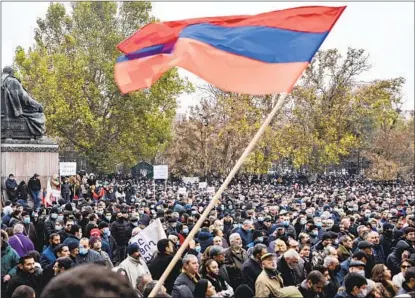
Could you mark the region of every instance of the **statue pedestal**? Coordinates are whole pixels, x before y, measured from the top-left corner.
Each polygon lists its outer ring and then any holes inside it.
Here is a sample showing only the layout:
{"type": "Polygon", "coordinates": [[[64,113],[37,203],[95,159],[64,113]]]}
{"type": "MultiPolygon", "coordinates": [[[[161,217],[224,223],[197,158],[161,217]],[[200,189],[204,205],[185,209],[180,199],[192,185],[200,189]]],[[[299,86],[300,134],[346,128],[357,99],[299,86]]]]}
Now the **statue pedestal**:
{"type": "Polygon", "coordinates": [[[27,182],[35,173],[39,174],[42,187],[46,189],[47,179],[54,174],[59,174],[59,146],[48,138],[44,137],[38,139],[25,140],[11,139],[1,139],[1,164],[2,168],[1,177],[2,186],[10,173],[14,175],[18,184],[23,180],[27,182]]]}

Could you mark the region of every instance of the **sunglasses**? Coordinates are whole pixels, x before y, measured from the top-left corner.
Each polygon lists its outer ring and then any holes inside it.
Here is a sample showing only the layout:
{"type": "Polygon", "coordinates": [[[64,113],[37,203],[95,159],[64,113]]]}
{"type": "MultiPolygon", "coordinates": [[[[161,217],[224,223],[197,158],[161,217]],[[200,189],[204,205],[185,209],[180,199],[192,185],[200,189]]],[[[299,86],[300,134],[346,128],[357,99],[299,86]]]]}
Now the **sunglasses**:
{"type": "Polygon", "coordinates": [[[406,265],[401,266],[402,269],[407,269],[411,267],[412,266],[406,265]]]}

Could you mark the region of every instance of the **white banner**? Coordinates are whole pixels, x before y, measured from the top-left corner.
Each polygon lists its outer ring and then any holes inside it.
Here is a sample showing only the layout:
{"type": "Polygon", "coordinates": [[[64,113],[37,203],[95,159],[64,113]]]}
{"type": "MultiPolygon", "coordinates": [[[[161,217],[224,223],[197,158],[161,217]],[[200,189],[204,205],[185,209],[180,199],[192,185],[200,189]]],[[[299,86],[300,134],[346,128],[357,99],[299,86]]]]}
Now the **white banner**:
{"type": "Polygon", "coordinates": [[[161,223],[160,219],[157,219],[148,226],[132,238],[130,239],[129,243],[138,243],[141,256],[145,259],[147,264],[152,258],[155,252],[157,252],[157,244],[159,240],[167,238],[161,223]]]}
{"type": "Polygon", "coordinates": [[[183,188],[179,188],[178,191],[179,196],[181,194],[185,195],[187,192],[186,188],[184,186],[183,188]]]}
{"type": "Polygon", "coordinates": [[[191,183],[191,184],[198,183],[199,181],[199,177],[182,177],[183,182],[186,184],[191,183]]]}
{"type": "Polygon", "coordinates": [[[207,188],[206,192],[210,194],[215,194],[215,187],[207,187],[207,188]]]}
{"type": "Polygon", "coordinates": [[[199,189],[206,189],[207,187],[207,182],[199,182],[199,189]]]}
{"type": "Polygon", "coordinates": [[[60,172],[60,176],[69,176],[76,175],[76,162],[60,162],[59,165],[60,172]]]}
{"type": "Polygon", "coordinates": [[[168,178],[168,165],[156,165],[153,167],[154,179],[160,179],[167,180],[168,178]]]}

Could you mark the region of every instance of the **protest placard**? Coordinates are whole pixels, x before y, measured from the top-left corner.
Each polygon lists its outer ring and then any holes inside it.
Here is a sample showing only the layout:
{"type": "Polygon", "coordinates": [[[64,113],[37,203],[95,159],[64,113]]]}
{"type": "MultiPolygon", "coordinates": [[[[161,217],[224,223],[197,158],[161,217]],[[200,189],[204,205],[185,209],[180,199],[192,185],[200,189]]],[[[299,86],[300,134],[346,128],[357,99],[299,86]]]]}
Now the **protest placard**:
{"type": "Polygon", "coordinates": [[[141,256],[145,259],[147,264],[152,258],[155,252],[157,252],[157,243],[159,240],[167,238],[161,223],[160,219],[157,219],[148,226],[132,238],[131,237],[130,243],[138,243],[141,256]]]}

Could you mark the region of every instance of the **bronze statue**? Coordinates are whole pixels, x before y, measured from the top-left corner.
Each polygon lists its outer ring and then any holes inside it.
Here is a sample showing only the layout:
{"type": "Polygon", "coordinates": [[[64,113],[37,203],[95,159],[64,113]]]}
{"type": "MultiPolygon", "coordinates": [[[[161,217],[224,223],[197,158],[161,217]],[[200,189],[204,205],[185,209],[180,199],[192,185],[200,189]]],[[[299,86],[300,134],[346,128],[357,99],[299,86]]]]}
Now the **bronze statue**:
{"type": "Polygon", "coordinates": [[[41,138],[45,133],[45,118],[42,105],[33,99],[14,75],[13,67],[7,66],[2,70],[1,95],[1,116],[2,138],[22,139],[41,138]]]}

